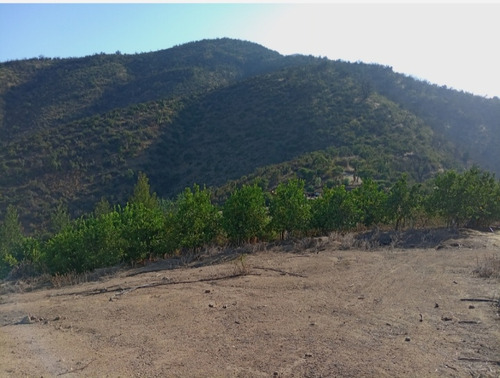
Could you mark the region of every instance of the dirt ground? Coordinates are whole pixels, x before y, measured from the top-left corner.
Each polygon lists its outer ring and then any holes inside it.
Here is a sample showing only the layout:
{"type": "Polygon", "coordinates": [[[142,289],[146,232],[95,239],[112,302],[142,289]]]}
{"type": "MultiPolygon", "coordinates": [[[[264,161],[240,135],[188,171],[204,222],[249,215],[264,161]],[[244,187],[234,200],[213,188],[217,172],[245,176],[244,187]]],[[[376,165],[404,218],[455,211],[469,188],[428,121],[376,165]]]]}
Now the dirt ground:
{"type": "Polygon", "coordinates": [[[479,278],[472,271],[480,264],[500,254],[500,234],[465,231],[459,234],[432,237],[427,235],[399,237],[383,235],[378,239],[390,241],[385,247],[373,248],[373,237],[338,236],[277,245],[258,245],[229,252],[211,253],[203,259],[162,261],[132,270],[121,270],[92,282],[56,289],[44,289],[21,293],[8,292],[10,283],[2,285],[0,299],[0,377],[86,377],[359,377],[363,376],[418,377],[500,377],[500,321],[499,310],[500,282],[498,278],[479,278]],[[358,246],[346,250],[348,244],[358,246]]]}

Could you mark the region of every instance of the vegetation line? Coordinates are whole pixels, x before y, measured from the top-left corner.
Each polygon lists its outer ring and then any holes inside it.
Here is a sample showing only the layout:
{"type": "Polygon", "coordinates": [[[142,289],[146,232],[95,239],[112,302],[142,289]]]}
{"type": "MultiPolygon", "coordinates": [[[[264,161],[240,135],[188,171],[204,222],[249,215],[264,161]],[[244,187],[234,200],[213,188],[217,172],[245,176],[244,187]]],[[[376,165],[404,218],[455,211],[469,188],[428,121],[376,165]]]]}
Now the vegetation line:
{"type": "Polygon", "coordinates": [[[420,184],[409,184],[405,174],[388,190],[368,178],[355,188],[349,188],[343,185],[332,187],[324,186],[321,194],[313,198],[307,197],[304,179],[294,178],[280,184],[271,192],[265,192],[258,182],[235,188],[223,204],[214,204],[211,190],[196,185],[186,188],[174,202],[157,199],[156,193],[151,193],[148,179],[144,173],[140,173],[132,194],[125,206],[111,206],[105,199],[97,203],[93,212],[72,220],[62,212],[55,216],[52,234],[30,237],[24,237],[16,208],[9,207],[0,226],[0,279],[8,276],[12,279],[48,273],[56,280],[62,281],[69,276],[119,264],[124,262],[132,264],[160,257],[197,255],[205,248],[218,248],[229,245],[235,246],[289,239],[329,235],[333,232],[344,233],[359,229],[390,227],[396,230],[437,224],[456,229],[462,227],[485,228],[500,222],[500,184],[493,175],[474,167],[463,173],[451,171],[440,174],[423,188],[420,184]]]}

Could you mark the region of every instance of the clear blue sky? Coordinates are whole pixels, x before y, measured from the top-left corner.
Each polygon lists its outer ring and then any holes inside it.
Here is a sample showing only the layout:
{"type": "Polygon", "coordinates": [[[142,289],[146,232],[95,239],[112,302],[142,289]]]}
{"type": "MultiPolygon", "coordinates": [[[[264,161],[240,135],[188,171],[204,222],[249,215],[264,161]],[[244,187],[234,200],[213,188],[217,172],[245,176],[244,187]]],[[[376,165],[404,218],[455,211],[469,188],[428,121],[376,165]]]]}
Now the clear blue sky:
{"type": "Polygon", "coordinates": [[[438,84],[486,96],[500,96],[500,54],[498,50],[500,33],[500,3],[491,2],[478,5],[474,3],[408,4],[363,2],[352,1],[348,3],[298,4],[236,4],[182,3],[136,4],[0,4],[0,61],[29,58],[41,55],[48,57],[79,57],[101,52],[112,53],[119,50],[123,53],[147,52],[168,48],[178,44],[208,38],[227,37],[248,40],[285,54],[299,53],[338,59],[388,65],[401,72],[438,84]]]}

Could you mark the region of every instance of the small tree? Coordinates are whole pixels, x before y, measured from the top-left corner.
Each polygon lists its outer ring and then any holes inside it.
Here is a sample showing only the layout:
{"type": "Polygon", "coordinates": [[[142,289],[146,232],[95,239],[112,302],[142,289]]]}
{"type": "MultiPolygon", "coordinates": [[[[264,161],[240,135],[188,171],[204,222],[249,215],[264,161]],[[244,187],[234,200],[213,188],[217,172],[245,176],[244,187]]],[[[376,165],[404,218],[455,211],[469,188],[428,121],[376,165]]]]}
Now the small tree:
{"type": "Polygon", "coordinates": [[[61,231],[70,224],[71,220],[69,213],[68,208],[64,203],[60,202],[55,209],[51,215],[50,220],[50,233],[55,234],[61,231]]]}
{"type": "Polygon", "coordinates": [[[272,218],[271,225],[273,229],[280,233],[281,239],[284,239],[286,233],[306,230],[309,225],[311,214],[311,208],[304,192],[304,180],[292,179],[285,184],[281,182],[277,187],[275,195],[272,197],[270,205],[270,213],[272,218]]]}
{"type": "Polygon", "coordinates": [[[414,219],[416,212],[420,206],[421,200],[420,187],[416,185],[409,187],[407,183],[407,175],[403,174],[397,182],[391,188],[386,201],[386,213],[387,219],[393,221],[395,224],[395,229],[399,230],[400,226],[405,226],[408,220],[414,219]]]}
{"type": "Polygon", "coordinates": [[[352,192],[346,191],[345,186],[339,186],[332,188],[324,188],[323,195],[319,198],[313,201],[312,208],[312,227],[325,233],[329,231],[336,230],[344,231],[354,228],[362,216],[362,212],[356,205],[352,192]]]}
{"type": "Polygon", "coordinates": [[[106,197],[101,197],[100,201],[96,203],[94,210],[94,216],[97,217],[107,214],[113,211],[113,210],[110,204],[105,198],[106,197]]]}
{"type": "Polygon", "coordinates": [[[142,203],[128,203],[126,207],[121,211],[121,237],[124,243],[124,255],[125,259],[131,262],[142,260],[149,256],[157,256],[166,253],[166,246],[165,239],[166,235],[165,220],[165,215],[158,205],[154,208],[147,207],[142,203]]]}
{"type": "Polygon", "coordinates": [[[356,205],[362,212],[361,222],[368,227],[372,225],[380,223],[384,221],[384,212],[387,196],[383,191],[378,189],[377,185],[372,179],[365,179],[361,186],[353,190],[353,193],[356,205]]]}
{"type": "Polygon", "coordinates": [[[22,248],[24,240],[22,229],[17,210],[13,205],[9,205],[7,208],[4,220],[0,227],[0,277],[4,276],[17,264],[19,260],[23,258],[22,248]]]}
{"type": "Polygon", "coordinates": [[[150,209],[157,208],[159,205],[156,193],[151,194],[150,188],[149,181],[145,173],[139,171],[137,183],[134,187],[133,193],[128,202],[131,204],[141,204],[150,209]]]}
{"type": "Polygon", "coordinates": [[[254,238],[258,238],[262,236],[269,221],[268,211],[265,205],[265,198],[261,187],[256,184],[252,186],[245,185],[240,189],[236,189],[225,203],[223,209],[223,214],[222,223],[224,230],[228,236],[230,241],[239,245],[243,242],[247,242],[254,238]]]}
{"type": "Polygon", "coordinates": [[[90,271],[96,268],[113,265],[122,260],[124,246],[129,244],[124,243],[120,233],[120,214],[116,211],[112,211],[97,218],[92,215],[88,217],[82,217],[73,221],[63,229],[48,240],[45,245],[45,258],[48,267],[51,273],[81,272],[90,271]]]}
{"type": "Polygon", "coordinates": [[[205,188],[201,191],[199,186],[195,184],[192,189],[186,188],[183,193],[179,195],[176,204],[176,209],[174,217],[173,233],[177,240],[177,246],[194,250],[212,242],[218,234],[219,230],[220,216],[216,208],[211,202],[211,193],[205,188]]]}
{"type": "Polygon", "coordinates": [[[435,177],[432,193],[428,196],[427,209],[429,213],[436,213],[444,218],[449,226],[459,227],[468,225],[471,226],[484,226],[491,222],[499,219],[499,185],[495,180],[493,175],[487,172],[481,171],[478,167],[474,167],[461,174],[454,171],[448,171],[435,177]]]}

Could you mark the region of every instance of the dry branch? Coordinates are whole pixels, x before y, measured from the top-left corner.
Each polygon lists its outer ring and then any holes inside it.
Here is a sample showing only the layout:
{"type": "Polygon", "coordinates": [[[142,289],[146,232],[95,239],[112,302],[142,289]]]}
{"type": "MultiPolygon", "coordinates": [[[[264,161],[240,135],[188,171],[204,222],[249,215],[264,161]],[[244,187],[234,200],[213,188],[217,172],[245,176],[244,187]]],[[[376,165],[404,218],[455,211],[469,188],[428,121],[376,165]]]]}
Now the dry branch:
{"type": "Polygon", "coordinates": [[[473,362],[490,363],[500,366],[500,361],[490,360],[485,359],[473,358],[459,357],[458,360],[463,361],[473,362]]]}
{"type": "Polygon", "coordinates": [[[85,365],[81,367],[76,369],[72,369],[61,373],[56,376],[60,376],[77,372],[77,371],[81,371],[88,367],[95,359],[92,359],[90,362],[85,365]]]}
{"type": "Polygon", "coordinates": [[[236,278],[247,275],[255,275],[259,276],[259,274],[243,273],[238,273],[224,276],[207,278],[203,278],[195,280],[171,281],[165,280],[158,282],[154,282],[142,285],[127,287],[103,288],[66,293],[55,294],[54,296],[67,296],[78,295],[87,296],[111,293],[116,292],[120,292],[119,295],[136,290],[141,289],[162,286],[170,285],[187,284],[203,282],[210,282],[223,280],[236,278]]]}
{"type": "Polygon", "coordinates": [[[253,269],[263,270],[268,271],[272,271],[280,273],[283,275],[287,275],[299,277],[303,278],[307,278],[307,276],[296,273],[284,271],[279,269],[262,267],[253,267],[253,269]]]}

